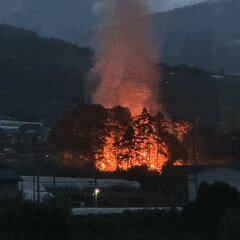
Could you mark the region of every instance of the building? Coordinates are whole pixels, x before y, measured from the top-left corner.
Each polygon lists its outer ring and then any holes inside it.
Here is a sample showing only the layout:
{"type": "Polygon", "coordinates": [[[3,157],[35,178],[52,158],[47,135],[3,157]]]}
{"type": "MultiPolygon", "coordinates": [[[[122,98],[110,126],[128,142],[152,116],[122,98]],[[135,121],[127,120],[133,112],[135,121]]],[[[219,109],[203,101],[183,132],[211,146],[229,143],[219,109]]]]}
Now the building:
{"type": "Polygon", "coordinates": [[[26,200],[33,201],[38,201],[38,195],[39,197],[39,201],[42,202],[50,197],[54,197],[52,193],[48,192],[48,191],[42,183],[41,178],[42,180],[42,177],[38,178],[40,179],[39,184],[39,194],[38,191],[37,176],[22,176],[20,177],[24,180],[20,183],[19,184],[19,189],[21,189],[23,194],[23,198],[26,200]],[[33,180],[34,178],[34,182],[33,180]]]}
{"type": "Polygon", "coordinates": [[[30,122],[16,121],[4,120],[0,120],[0,152],[4,153],[5,149],[13,149],[17,151],[18,152],[32,152],[36,150],[36,143],[38,146],[38,148],[45,148],[48,140],[50,129],[44,128],[44,124],[37,122],[30,122]]]}
{"type": "Polygon", "coordinates": [[[10,199],[15,199],[18,195],[20,191],[19,190],[19,182],[23,181],[22,180],[21,177],[20,177],[16,175],[11,171],[4,170],[0,170],[0,198],[1,200],[10,199]]]}
{"type": "Polygon", "coordinates": [[[23,126],[26,125],[33,125],[31,126],[35,125],[33,126],[43,127],[43,124],[38,122],[27,122],[21,121],[5,120],[0,120],[0,127],[18,127],[18,128],[23,126]]]}
{"type": "Polygon", "coordinates": [[[24,195],[25,200],[37,201],[39,195],[39,201],[41,202],[49,198],[55,197],[50,191],[58,189],[63,190],[71,190],[72,192],[80,190],[85,190],[89,189],[93,192],[96,187],[103,189],[117,189],[124,190],[122,189],[135,190],[140,190],[141,187],[139,182],[135,181],[130,181],[122,179],[105,179],[83,178],[57,177],[41,176],[39,178],[39,194],[38,192],[37,181],[37,177],[29,176],[21,176],[24,182],[19,183],[19,187],[22,191],[24,195]],[[33,180],[34,177],[34,182],[33,180]]]}
{"type": "MultiPolygon", "coordinates": [[[[79,190],[95,188],[96,186],[102,189],[112,189],[110,188],[116,189],[114,188],[121,189],[127,189],[140,190],[141,186],[139,182],[135,181],[130,181],[123,179],[103,179],[85,178],[81,178],[61,177],[57,177],[41,176],[39,177],[40,181],[40,184],[46,189],[79,189],[79,190]]],[[[31,176],[22,176],[20,177],[24,180],[24,184],[27,184],[32,186],[32,181],[33,177],[31,176]]]]}
{"type": "Polygon", "coordinates": [[[237,169],[232,168],[227,166],[214,166],[216,167],[212,167],[206,168],[206,167],[196,169],[187,174],[188,190],[188,200],[190,201],[194,201],[196,194],[197,188],[202,184],[200,183],[205,183],[212,184],[216,182],[223,182],[231,185],[232,186],[237,188],[240,193],[240,171],[237,169]]]}

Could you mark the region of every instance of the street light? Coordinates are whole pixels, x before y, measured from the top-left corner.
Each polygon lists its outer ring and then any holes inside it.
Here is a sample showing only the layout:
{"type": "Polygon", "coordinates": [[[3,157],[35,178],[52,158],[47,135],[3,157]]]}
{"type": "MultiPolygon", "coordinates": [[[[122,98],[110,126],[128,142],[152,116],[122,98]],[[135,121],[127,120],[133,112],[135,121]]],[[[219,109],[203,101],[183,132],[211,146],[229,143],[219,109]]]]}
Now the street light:
{"type": "Polygon", "coordinates": [[[98,206],[98,195],[100,192],[100,190],[96,188],[94,191],[95,201],[95,208],[99,207],[98,206]]]}

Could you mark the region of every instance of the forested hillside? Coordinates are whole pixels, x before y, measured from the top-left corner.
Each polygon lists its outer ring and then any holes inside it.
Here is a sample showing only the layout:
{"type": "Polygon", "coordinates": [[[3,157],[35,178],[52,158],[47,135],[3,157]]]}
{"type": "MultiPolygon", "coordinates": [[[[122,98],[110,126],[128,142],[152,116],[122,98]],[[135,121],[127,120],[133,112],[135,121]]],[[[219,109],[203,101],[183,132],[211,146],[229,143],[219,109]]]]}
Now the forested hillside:
{"type": "MultiPolygon", "coordinates": [[[[83,48],[55,39],[40,38],[36,33],[4,25],[0,25],[0,116],[11,116],[17,119],[32,120],[36,120],[45,119],[51,122],[59,119],[66,113],[70,113],[76,106],[84,103],[86,95],[84,79],[92,64],[92,52],[87,48],[83,48]]],[[[238,91],[240,82],[236,76],[236,80],[231,80],[226,76],[222,79],[212,79],[209,73],[195,68],[190,68],[185,65],[180,65],[177,67],[169,67],[165,65],[160,65],[161,76],[162,103],[165,104],[170,116],[176,120],[180,120],[195,121],[196,118],[202,119],[207,124],[215,125],[221,121],[228,121],[231,128],[237,126],[237,117],[240,116],[238,105],[240,101],[238,91]]]]}
{"type": "Polygon", "coordinates": [[[84,101],[84,77],[89,69],[90,65],[91,53],[89,49],[82,49],[74,45],[66,43],[62,41],[54,39],[40,38],[36,33],[0,24],[0,116],[11,116],[23,119],[34,120],[42,118],[52,120],[57,118],[76,105],[84,101]]]}
{"type": "MultiPolygon", "coordinates": [[[[240,73],[240,30],[239,26],[240,18],[239,14],[240,10],[240,0],[209,0],[201,3],[165,12],[155,13],[149,15],[153,26],[151,29],[154,35],[154,40],[161,50],[162,60],[169,65],[177,65],[182,63],[212,71],[218,71],[222,69],[229,73],[240,73]]],[[[22,1],[14,0],[8,1],[4,0],[0,0],[0,23],[5,23],[38,32],[41,36],[54,37],[83,46],[90,46],[95,34],[96,29],[99,25],[99,15],[96,13],[98,4],[96,0],[83,0],[79,1],[75,0],[30,0],[22,1]]],[[[179,0],[174,2],[180,2],[184,2],[179,0]]],[[[162,2],[168,2],[167,0],[162,2]]]]}
{"type": "Polygon", "coordinates": [[[162,56],[165,63],[172,65],[176,65],[184,63],[193,66],[212,71],[219,71],[222,69],[229,73],[240,73],[240,30],[239,26],[240,18],[240,0],[220,0],[218,1],[208,1],[198,4],[178,9],[164,13],[157,13],[152,15],[152,22],[154,27],[155,41],[159,43],[161,42],[162,56]]]}

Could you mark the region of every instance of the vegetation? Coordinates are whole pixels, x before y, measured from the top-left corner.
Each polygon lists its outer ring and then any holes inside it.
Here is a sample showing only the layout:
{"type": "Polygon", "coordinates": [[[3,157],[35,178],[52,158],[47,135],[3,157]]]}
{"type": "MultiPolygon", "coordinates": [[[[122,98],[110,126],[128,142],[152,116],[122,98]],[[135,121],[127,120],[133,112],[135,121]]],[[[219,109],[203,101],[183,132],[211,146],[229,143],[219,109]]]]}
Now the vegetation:
{"type": "Polygon", "coordinates": [[[54,39],[40,38],[36,33],[4,25],[0,25],[0,82],[1,86],[0,93],[0,116],[10,116],[25,120],[36,120],[40,119],[53,120],[58,118],[78,104],[84,102],[84,78],[90,66],[91,52],[88,48],[81,49],[74,45],[66,43],[62,41],[54,39]]]}
{"type": "MultiPolygon", "coordinates": [[[[80,48],[74,45],[55,39],[40,38],[36,33],[4,25],[0,25],[0,80],[1,86],[0,103],[0,115],[6,115],[24,119],[35,119],[44,118],[48,120],[55,119],[62,117],[64,113],[69,112],[75,106],[84,102],[84,83],[83,79],[91,66],[91,51],[86,48],[80,48]]],[[[214,82],[206,72],[182,65],[175,68],[162,66],[163,89],[164,97],[168,106],[171,116],[175,119],[186,120],[195,119],[195,117],[207,117],[213,119],[217,119],[219,113],[217,105],[219,88],[223,90],[228,89],[221,101],[238,99],[237,92],[233,94],[234,89],[238,89],[238,82],[225,83],[214,82]]]]}
{"type": "MultiPolygon", "coordinates": [[[[74,165],[83,167],[91,165],[102,171],[107,171],[126,170],[134,166],[141,165],[147,165],[149,169],[161,171],[163,166],[171,158],[171,164],[177,160],[187,161],[187,154],[182,143],[182,139],[179,138],[179,132],[174,123],[169,128],[170,124],[163,116],[160,112],[157,116],[151,116],[145,108],[140,115],[133,117],[127,108],[119,106],[110,109],[106,109],[99,105],[91,105],[89,106],[81,106],[76,109],[70,114],[60,121],[53,129],[51,136],[52,144],[55,152],[60,153],[60,158],[63,159],[66,165],[74,165]],[[172,128],[177,129],[172,132],[172,128]]],[[[189,133],[191,126],[186,123],[181,129],[181,135],[184,139],[189,133]]]]}
{"type": "MultiPolygon", "coordinates": [[[[85,90],[84,78],[92,65],[91,60],[92,52],[87,48],[80,48],[74,45],[55,39],[41,38],[34,32],[4,25],[0,25],[0,82],[1,86],[0,93],[0,116],[11,116],[18,119],[29,120],[34,120],[45,119],[49,121],[54,121],[62,117],[65,113],[69,113],[76,106],[85,102],[85,90]]],[[[213,127],[218,125],[220,118],[224,124],[225,130],[231,129],[237,126],[237,120],[240,115],[237,107],[239,102],[239,81],[226,78],[220,81],[211,79],[210,74],[195,68],[190,68],[185,65],[181,65],[177,67],[169,67],[162,64],[162,92],[171,118],[175,120],[180,120],[193,121],[197,118],[201,119],[203,124],[213,127]]]]}
{"type": "Polygon", "coordinates": [[[57,204],[47,203],[40,204],[27,202],[21,201],[23,202],[13,202],[9,203],[3,202],[0,207],[0,229],[1,227],[0,239],[9,240],[17,239],[22,240],[30,240],[34,239],[39,240],[49,239],[50,240],[61,240],[72,239],[68,237],[71,235],[71,216],[69,211],[58,206],[57,204]]]}
{"type": "MultiPolygon", "coordinates": [[[[213,1],[177,9],[169,12],[159,13],[153,13],[149,16],[153,26],[152,29],[154,40],[160,47],[163,61],[175,66],[184,62],[192,66],[197,66],[206,69],[219,71],[222,67],[228,72],[239,73],[240,63],[239,45],[240,31],[238,27],[240,20],[239,12],[240,12],[239,0],[229,0],[225,1],[213,1]]],[[[97,0],[80,1],[70,0],[52,0],[50,4],[48,0],[42,0],[40,5],[38,0],[30,0],[24,1],[19,9],[17,0],[0,1],[0,6],[1,10],[0,21],[36,31],[43,35],[63,39],[67,41],[76,43],[80,45],[89,46],[92,38],[96,34],[94,31],[99,20],[97,15],[92,11],[92,7],[97,0]],[[64,19],[61,18],[64,14],[64,19]],[[15,10],[13,15],[13,9],[15,10]]]]}
{"type": "MultiPolygon", "coordinates": [[[[87,48],[80,48],[74,45],[58,40],[39,37],[36,33],[17,28],[4,25],[0,25],[0,97],[0,116],[7,116],[22,120],[46,120],[51,123],[63,118],[64,114],[68,114],[78,105],[83,106],[86,102],[84,79],[91,66],[91,60],[92,52],[87,48]]],[[[236,161],[239,154],[238,142],[234,142],[233,137],[239,139],[238,133],[240,112],[239,111],[239,82],[238,77],[225,76],[220,80],[211,78],[209,74],[204,71],[184,65],[173,67],[161,65],[162,73],[162,89],[163,99],[167,107],[171,119],[178,121],[191,121],[193,126],[198,119],[196,135],[198,139],[197,150],[201,159],[217,162],[219,155],[236,161]]],[[[124,135],[131,145],[131,127],[124,135]]],[[[184,148],[189,150],[193,138],[189,137],[189,145],[184,148]]],[[[80,143],[86,146],[90,136],[80,143]]],[[[95,118],[94,114],[88,117],[95,118]]]]}
{"type": "Polygon", "coordinates": [[[46,202],[41,204],[25,202],[1,202],[0,207],[0,217],[1,239],[8,240],[16,239],[21,240],[29,240],[33,239],[42,240],[46,239],[51,240],[78,240],[82,239],[99,240],[108,240],[117,239],[135,240],[133,239],[143,240],[147,239],[152,240],[158,239],[169,240],[184,240],[188,239],[195,240],[236,240],[240,239],[239,224],[240,209],[239,194],[235,188],[221,182],[210,185],[205,184],[200,187],[196,200],[184,208],[182,212],[178,212],[174,210],[168,211],[156,211],[124,212],[123,214],[86,216],[72,216],[68,210],[55,201],[46,202]]]}

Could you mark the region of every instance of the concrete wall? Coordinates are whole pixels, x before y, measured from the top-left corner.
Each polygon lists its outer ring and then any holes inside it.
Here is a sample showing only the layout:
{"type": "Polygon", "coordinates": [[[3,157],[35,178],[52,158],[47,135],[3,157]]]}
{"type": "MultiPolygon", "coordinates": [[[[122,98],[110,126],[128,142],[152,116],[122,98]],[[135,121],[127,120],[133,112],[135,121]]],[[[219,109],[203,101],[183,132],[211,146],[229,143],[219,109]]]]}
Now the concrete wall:
{"type": "Polygon", "coordinates": [[[212,184],[219,181],[227,183],[234,187],[236,187],[240,193],[240,171],[231,169],[226,167],[217,167],[215,168],[211,168],[207,170],[202,171],[195,174],[189,174],[188,177],[188,197],[189,201],[194,201],[194,200],[196,196],[196,184],[198,189],[202,182],[203,183],[205,182],[211,184],[212,184]],[[195,175],[196,177],[196,182],[195,179],[195,175]]]}

